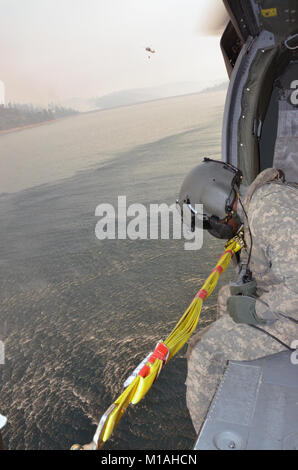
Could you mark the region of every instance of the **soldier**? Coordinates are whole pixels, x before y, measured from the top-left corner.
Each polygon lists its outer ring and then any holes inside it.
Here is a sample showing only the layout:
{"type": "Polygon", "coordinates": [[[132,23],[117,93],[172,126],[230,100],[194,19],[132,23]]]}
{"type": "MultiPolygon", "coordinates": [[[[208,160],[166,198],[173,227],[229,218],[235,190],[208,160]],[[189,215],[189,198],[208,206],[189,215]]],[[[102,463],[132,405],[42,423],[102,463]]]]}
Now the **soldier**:
{"type": "Polygon", "coordinates": [[[273,354],[291,347],[298,339],[298,266],[297,262],[298,246],[298,184],[285,181],[283,173],[273,168],[263,171],[247,190],[241,188],[242,179],[241,172],[231,165],[218,161],[206,159],[186,177],[179,196],[179,205],[186,204],[195,218],[195,204],[203,204],[204,209],[203,220],[204,228],[217,238],[230,239],[244,223],[246,248],[238,265],[239,276],[236,282],[221,289],[218,300],[218,318],[213,324],[197,334],[190,343],[188,353],[187,403],[195,429],[199,433],[212,400],[223,375],[228,360],[247,361],[273,354]],[[243,202],[241,192],[246,193],[243,202]]]}

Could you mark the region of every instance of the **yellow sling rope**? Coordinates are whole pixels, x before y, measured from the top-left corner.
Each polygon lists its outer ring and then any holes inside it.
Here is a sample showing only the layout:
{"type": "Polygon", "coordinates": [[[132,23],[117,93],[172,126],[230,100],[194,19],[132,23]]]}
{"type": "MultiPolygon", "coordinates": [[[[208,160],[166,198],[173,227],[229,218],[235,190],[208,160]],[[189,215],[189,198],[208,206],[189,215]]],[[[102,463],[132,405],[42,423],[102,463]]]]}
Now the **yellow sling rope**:
{"type": "Polygon", "coordinates": [[[74,445],[71,449],[98,449],[108,440],[129,404],[136,404],[144,398],[158,376],[164,366],[184,345],[188,340],[194,331],[198,323],[203,303],[211,294],[217,285],[220,275],[226,270],[230,263],[232,256],[243,248],[244,244],[242,230],[238,235],[234,238],[226,245],[225,250],[214,269],[204,284],[201,290],[197,294],[184,314],[166,340],[158,344],[155,350],[146,361],[130,384],[126,387],[124,391],[114,402],[104,414],[101,419],[93,439],[93,442],[84,446],[74,445]]]}

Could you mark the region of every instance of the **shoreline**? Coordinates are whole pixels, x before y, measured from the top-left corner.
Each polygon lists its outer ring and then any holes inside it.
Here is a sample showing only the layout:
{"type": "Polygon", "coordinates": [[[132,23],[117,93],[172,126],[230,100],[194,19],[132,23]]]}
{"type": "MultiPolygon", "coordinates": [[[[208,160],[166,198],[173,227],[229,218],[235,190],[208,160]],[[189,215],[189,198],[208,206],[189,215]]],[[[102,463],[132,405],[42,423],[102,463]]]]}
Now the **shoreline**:
{"type": "Polygon", "coordinates": [[[0,130],[0,136],[20,131],[32,128],[39,127],[61,121],[62,120],[72,117],[82,114],[82,113],[77,112],[79,113],[76,113],[71,115],[53,119],[48,120],[30,124],[18,127],[8,129],[4,130],[0,130]]]}
{"type": "Polygon", "coordinates": [[[157,98],[150,100],[141,101],[134,103],[117,105],[105,108],[94,109],[86,111],[79,111],[71,115],[63,117],[40,122],[18,127],[5,130],[0,130],[0,136],[5,135],[12,133],[21,131],[27,129],[38,127],[49,124],[52,124],[61,120],[77,116],[94,114],[113,110],[121,108],[129,108],[141,105],[168,100],[172,100],[176,99],[189,97],[194,96],[201,95],[205,93],[217,93],[226,92],[226,90],[213,90],[211,89],[207,91],[205,90],[198,92],[189,93],[180,95],[176,95],[165,97],[157,98]]]}
{"type": "Polygon", "coordinates": [[[0,136],[15,132],[17,132],[26,129],[37,127],[48,124],[53,123],[61,119],[63,118],[61,118],[59,119],[53,119],[36,123],[30,124],[23,126],[12,128],[4,130],[0,130],[0,136]]]}

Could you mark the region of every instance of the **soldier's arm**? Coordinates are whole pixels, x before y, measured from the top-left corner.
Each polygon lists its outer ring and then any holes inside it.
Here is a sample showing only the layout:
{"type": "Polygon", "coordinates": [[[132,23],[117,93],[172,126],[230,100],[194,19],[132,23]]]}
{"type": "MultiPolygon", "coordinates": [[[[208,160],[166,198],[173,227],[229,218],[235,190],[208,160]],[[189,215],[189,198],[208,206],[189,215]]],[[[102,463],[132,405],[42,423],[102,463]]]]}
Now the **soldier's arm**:
{"type": "Polygon", "coordinates": [[[252,201],[249,212],[250,227],[253,240],[251,266],[256,285],[244,285],[243,292],[231,291],[232,296],[228,301],[228,309],[230,314],[237,323],[264,324],[271,324],[283,315],[297,315],[298,287],[298,272],[296,261],[298,246],[296,233],[298,233],[298,218],[295,214],[295,203],[297,213],[298,201],[298,190],[295,194],[288,188],[274,185],[270,185],[258,191],[252,201]]]}

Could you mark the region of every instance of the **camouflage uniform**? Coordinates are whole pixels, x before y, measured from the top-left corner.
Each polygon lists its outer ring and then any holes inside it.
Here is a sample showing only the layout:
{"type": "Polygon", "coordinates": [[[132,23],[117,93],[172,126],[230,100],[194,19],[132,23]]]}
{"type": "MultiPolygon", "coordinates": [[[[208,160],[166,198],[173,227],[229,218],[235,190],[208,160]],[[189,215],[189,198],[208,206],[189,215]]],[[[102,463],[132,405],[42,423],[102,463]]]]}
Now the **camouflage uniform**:
{"type": "MultiPolygon", "coordinates": [[[[244,207],[247,213],[253,242],[250,268],[257,283],[257,296],[256,311],[258,315],[265,318],[268,311],[277,319],[274,323],[263,328],[291,347],[292,342],[298,340],[298,324],[284,317],[286,315],[298,320],[298,266],[297,262],[298,242],[298,185],[282,183],[278,178],[278,172],[273,169],[268,169],[261,173],[250,187],[244,202],[244,207]]],[[[252,360],[282,351],[286,348],[264,333],[244,324],[236,324],[227,313],[226,302],[230,294],[228,285],[219,292],[218,305],[218,320],[191,341],[188,352],[187,403],[195,429],[199,433],[210,404],[223,375],[228,360],[252,360]]],[[[246,223],[246,240],[249,250],[250,238],[246,223]]]]}

